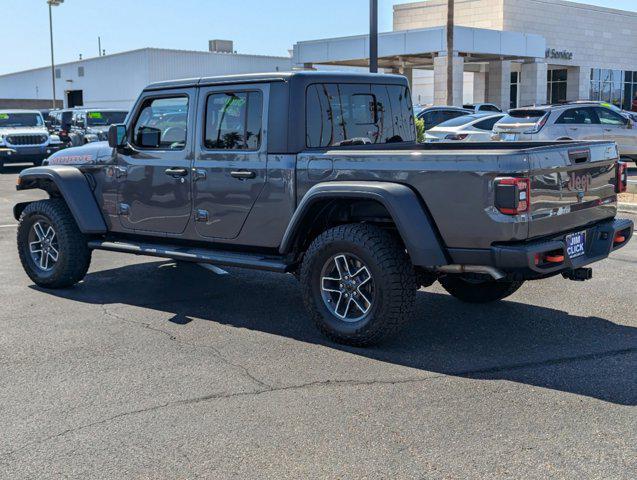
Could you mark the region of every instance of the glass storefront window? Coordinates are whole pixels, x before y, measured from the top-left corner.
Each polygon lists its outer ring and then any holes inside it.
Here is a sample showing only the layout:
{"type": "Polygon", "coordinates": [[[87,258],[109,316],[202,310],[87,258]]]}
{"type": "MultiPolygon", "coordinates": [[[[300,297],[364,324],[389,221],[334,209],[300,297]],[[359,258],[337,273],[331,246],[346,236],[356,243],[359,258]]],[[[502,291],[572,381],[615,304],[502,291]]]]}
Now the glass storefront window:
{"type": "Polygon", "coordinates": [[[637,111],[637,71],[628,71],[601,69],[592,69],[591,74],[591,81],[590,96],[591,100],[605,101],[616,105],[624,109],[637,111]]]}

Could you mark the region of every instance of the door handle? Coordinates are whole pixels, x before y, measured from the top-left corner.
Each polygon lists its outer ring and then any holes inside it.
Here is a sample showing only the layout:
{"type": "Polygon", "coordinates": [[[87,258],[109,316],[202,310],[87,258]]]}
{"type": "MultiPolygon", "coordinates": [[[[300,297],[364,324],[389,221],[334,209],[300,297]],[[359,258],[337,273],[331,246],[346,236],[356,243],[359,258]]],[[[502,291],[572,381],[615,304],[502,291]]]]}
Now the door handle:
{"type": "Polygon", "coordinates": [[[244,170],[241,170],[237,171],[231,171],[230,174],[233,177],[239,179],[252,179],[256,177],[256,172],[252,171],[244,170]]]}
{"type": "Polygon", "coordinates": [[[169,168],[165,170],[165,174],[171,176],[175,178],[183,177],[187,175],[189,171],[185,168],[172,167],[174,168],[169,168]]]}

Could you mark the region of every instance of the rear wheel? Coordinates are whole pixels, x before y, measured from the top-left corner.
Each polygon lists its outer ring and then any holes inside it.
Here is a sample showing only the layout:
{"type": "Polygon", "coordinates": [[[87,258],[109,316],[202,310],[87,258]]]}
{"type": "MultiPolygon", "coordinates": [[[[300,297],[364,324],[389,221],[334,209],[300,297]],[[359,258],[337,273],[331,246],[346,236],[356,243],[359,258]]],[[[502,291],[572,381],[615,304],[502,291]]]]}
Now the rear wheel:
{"type": "Polygon", "coordinates": [[[414,310],[416,285],[414,269],[404,248],[396,237],[388,232],[372,225],[352,224],[339,226],[326,231],[313,241],[305,255],[301,268],[300,277],[305,303],[315,323],[321,332],[336,342],[358,346],[364,346],[377,343],[397,332],[401,326],[410,320],[414,310]]]}
{"type": "Polygon", "coordinates": [[[524,282],[520,281],[499,281],[463,276],[456,276],[448,275],[439,279],[440,283],[447,292],[459,300],[469,303],[487,303],[503,299],[509,296],[519,289],[524,282]]]}
{"type": "Polygon", "coordinates": [[[68,287],[80,281],[85,275],[89,267],[91,259],[91,252],[88,247],[86,237],[80,232],[72,215],[62,199],[50,199],[31,203],[24,210],[20,218],[17,234],[18,249],[21,262],[28,276],[39,286],[49,288],[61,288],[68,287]]]}

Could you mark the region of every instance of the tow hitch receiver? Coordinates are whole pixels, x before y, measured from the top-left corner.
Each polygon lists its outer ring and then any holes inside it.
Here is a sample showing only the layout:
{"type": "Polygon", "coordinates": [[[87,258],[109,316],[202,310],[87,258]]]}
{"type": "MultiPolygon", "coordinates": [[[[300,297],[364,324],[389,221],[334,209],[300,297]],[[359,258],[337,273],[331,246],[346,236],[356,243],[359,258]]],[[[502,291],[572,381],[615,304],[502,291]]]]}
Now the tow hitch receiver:
{"type": "Polygon", "coordinates": [[[578,269],[569,270],[562,273],[563,277],[570,280],[577,281],[584,281],[592,279],[593,275],[592,268],[576,268],[578,269]]]}

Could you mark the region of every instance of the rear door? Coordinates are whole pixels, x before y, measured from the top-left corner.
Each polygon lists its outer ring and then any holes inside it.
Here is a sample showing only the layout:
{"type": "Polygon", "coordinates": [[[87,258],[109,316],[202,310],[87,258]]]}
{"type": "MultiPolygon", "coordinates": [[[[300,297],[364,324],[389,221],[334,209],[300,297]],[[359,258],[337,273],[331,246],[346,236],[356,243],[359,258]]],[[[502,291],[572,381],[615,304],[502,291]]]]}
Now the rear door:
{"type": "Polygon", "coordinates": [[[197,233],[203,237],[226,239],[232,239],[238,236],[252,208],[264,187],[267,173],[266,122],[268,115],[267,100],[269,92],[269,84],[245,84],[247,85],[201,87],[199,96],[197,146],[193,175],[194,214],[197,233]]]}
{"type": "Polygon", "coordinates": [[[592,107],[580,107],[569,109],[562,113],[555,124],[556,131],[553,136],[556,139],[563,137],[576,140],[604,140],[604,135],[597,115],[592,107]],[[563,130],[563,133],[558,130],[563,130]]]}
{"type": "Polygon", "coordinates": [[[126,230],[172,234],[179,234],[184,231],[189,221],[192,209],[190,180],[192,156],[192,137],[190,133],[194,126],[195,89],[175,89],[168,93],[146,92],[140,100],[128,133],[131,147],[127,153],[119,153],[116,174],[118,178],[118,200],[117,211],[122,228],[126,230]]]}
{"type": "Polygon", "coordinates": [[[628,119],[614,112],[607,108],[601,107],[596,107],[595,111],[599,119],[605,139],[615,141],[618,145],[620,151],[620,155],[637,155],[637,131],[634,130],[628,119]]]}

